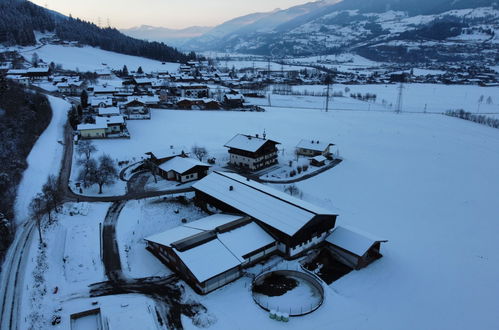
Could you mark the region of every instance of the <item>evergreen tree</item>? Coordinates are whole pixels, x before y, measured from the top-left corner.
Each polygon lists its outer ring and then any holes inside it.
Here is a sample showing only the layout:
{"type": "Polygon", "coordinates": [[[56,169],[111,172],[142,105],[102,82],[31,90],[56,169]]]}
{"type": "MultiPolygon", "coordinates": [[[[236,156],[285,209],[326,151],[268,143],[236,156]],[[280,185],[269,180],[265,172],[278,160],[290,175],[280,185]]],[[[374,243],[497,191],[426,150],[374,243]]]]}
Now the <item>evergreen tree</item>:
{"type": "Polygon", "coordinates": [[[127,76],[129,76],[129,72],[127,67],[128,66],[124,65],[122,71],[122,75],[126,77],[127,76]]]}
{"type": "Polygon", "coordinates": [[[143,74],[144,73],[142,68],[140,65],[138,69],[137,70],[138,75],[139,74],[143,74]]]}

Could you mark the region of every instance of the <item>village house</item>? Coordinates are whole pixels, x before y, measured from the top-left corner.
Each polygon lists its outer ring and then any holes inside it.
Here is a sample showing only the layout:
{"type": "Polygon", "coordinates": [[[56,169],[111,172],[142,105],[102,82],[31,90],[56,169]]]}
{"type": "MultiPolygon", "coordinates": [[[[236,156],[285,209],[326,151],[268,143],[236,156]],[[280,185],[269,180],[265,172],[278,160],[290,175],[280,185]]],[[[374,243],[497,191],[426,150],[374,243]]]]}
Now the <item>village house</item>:
{"type": "Polygon", "coordinates": [[[106,108],[98,108],[98,116],[103,117],[108,117],[117,116],[121,115],[119,108],[115,107],[108,107],[106,108]]]}
{"type": "Polygon", "coordinates": [[[197,99],[187,98],[183,98],[176,102],[176,106],[178,109],[185,110],[216,110],[220,109],[220,105],[216,100],[207,98],[197,99]]]}
{"type": "Polygon", "coordinates": [[[126,122],[123,116],[119,115],[118,116],[104,117],[95,117],[95,123],[81,124],[77,125],[77,130],[81,138],[86,139],[102,138],[115,137],[129,137],[128,131],[126,129],[126,122]]]}
{"type": "Polygon", "coordinates": [[[166,161],[158,166],[158,172],[164,179],[169,180],[176,181],[180,183],[184,183],[192,181],[201,179],[208,175],[208,171],[211,166],[195,159],[187,157],[177,156],[166,161]]]}
{"type": "Polygon", "coordinates": [[[150,151],[145,153],[146,157],[147,160],[157,165],[159,165],[175,157],[179,156],[183,157],[187,157],[188,153],[187,155],[183,150],[180,150],[174,147],[175,146],[170,146],[169,150],[165,148],[165,149],[150,151]]]}
{"type": "Polygon", "coordinates": [[[208,95],[209,91],[208,86],[204,85],[194,84],[180,84],[175,87],[177,91],[176,95],[182,98],[204,98],[208,97],[208,95]]]}
{"type": "Polygon", "coordinates": [[[254,136],[238,134],[225,144],[225,147],[229,148],[228,152],[230,156],[229,164],[244,170],[255,171],[271,166],[278,163],[277,146],[280,143],[266,138],[265,133],[262,138],[257,135],[254,136]]]}
{"type": "Polygon", "coordinates": [[[145,103],[137,99],[135,99],[121,104],[122,111],[126,119],[130,120],[139,119],[149,119],[151,118],[151,114],[150,110],[146,105],[145,103]]]}
{"type": "Polygon", "coordinates": [[[112,107],[113,105],[113,99],[109,97],[92,97],[90,98],[89,99],[89,103],[92,108],[101,108],[112,107]]]}
{"type": "Polygon", "coordinates": [[[296,154],[299,155],[308,157],[323,156],[329,156],[331,153],[331,147],[335,145],[331,143],[320,142],[319,140],[308,140],[302,139],[298,144],[295,149],[296,154]]]}
{"type": "Polygon", "coordinates": [[[231,92],[233,93],[228,93],[224,95],[224,97],[223,104],[228,108],[233,109],[238,108],[242,108],[245,100],[243,95],[237,92],[231,92]]]}
{"type": "Polygon", "coordinates": [[[84,82],[80,81],[79,81],[70,80],[65,82],[61,82],[57,84],[58,91],[63,94],[70,96],[80,96],[83,91],[85,88],[84,82]]]}

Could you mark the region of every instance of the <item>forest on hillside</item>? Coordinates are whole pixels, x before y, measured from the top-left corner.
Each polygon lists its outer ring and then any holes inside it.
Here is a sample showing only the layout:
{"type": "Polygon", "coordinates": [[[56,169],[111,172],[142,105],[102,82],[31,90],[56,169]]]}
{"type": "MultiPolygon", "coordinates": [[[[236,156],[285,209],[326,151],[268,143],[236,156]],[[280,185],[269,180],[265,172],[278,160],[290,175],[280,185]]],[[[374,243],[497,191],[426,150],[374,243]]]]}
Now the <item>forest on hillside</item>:
{"type": "Polygon", "coordinates": [[[17,188],[22,178],[22,174],[27,167],[26,159],[37,139],[49,124],[52,116],[50,104],[44,95],[27,91],[21,86],[6,79],[0,75],[0,164],[3,164],[0,168],[0,260],[2,260],[4,252],[10,243],[13,232],[14,204],[16,196],[17,188]]]}
{"type": "Polygon", "coordinates": [[[104,50],[130,55],[139,56],[161,61],[174,62],[184,62],[196,58],[196,53],[185,54],[163,43],[140,40],[126,36],[114,28],[101,28],[92,23],[58,14],[36,5],[28,1],[0,0],[0,43],[8,45],[19,45],[23,46],[34,45],[36,41],[34,31],[47,32],[54,32],[61,40],[76,41],[82,44],[98,47],[104,50]]]}

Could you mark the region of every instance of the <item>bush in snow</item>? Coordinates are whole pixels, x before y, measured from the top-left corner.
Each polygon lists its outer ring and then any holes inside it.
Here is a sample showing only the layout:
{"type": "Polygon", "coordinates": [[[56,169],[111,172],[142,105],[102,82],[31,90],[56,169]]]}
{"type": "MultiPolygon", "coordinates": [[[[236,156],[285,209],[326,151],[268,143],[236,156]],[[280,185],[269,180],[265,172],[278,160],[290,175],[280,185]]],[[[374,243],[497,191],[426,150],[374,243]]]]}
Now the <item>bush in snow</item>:
{"type": "Polygon", "coordinates": [[[200,312],[195,315],[192,319],[192,323],[197,327],[202,328],[207,328],[211,326],[217,322],[217,320],[216,316],[210,313],[204,312],[200,312]]]}
{"type": "Polygon", "coordinates": [[[488,117],[484,115],[479,115],[470,113],[465,111],[461,109],[462,110],[450,110],[445,113],[445,115],[462,119],[470,121],[488,126],[494,128],[499,128],[499,119],[488,117]]]}

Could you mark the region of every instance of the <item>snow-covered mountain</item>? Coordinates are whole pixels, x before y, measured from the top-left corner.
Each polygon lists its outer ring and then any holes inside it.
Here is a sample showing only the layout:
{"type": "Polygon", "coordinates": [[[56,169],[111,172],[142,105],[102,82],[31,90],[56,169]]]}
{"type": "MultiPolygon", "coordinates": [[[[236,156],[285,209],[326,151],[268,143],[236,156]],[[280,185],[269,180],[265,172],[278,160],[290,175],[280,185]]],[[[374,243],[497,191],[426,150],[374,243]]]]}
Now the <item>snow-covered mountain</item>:
{"type": "Polygon", "coordinates": [[[216,27],[204,35],[191,39],[184,44],[182,48],[196,50],[211,50],[281,56],[289,56],[314,55],[347,51],[358,53],[370,58],[380,60],[419,61],[436,60],[460,60],[467,57],[498,56],[499,39],[499,5],[495,0],[323,0],[309,3],[284,10],[253,14],[234,19],[216,27]]]}
{"type": "Polygon", "coordinates": [[[212,30],[212,27],[198,26],[194,26],[182,29],[171,29],[162,27],[158,27],[146,25],[139,26],[126,29],[121,29],[120,31],[125,34],[134,38],[155,41],[164,42],[170,45],[176,46],[181,44],[187,40],[193,38],[198,37],[212,30]]]}

